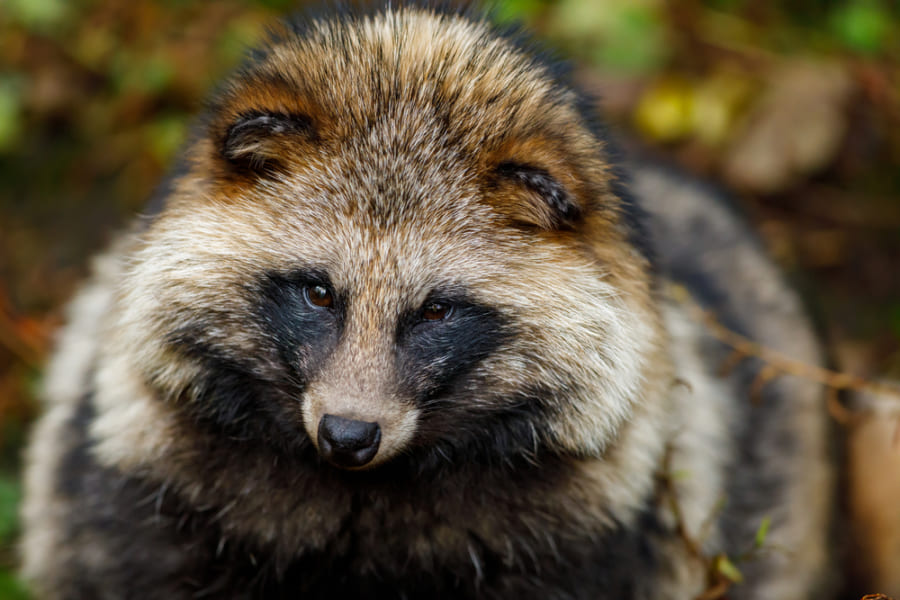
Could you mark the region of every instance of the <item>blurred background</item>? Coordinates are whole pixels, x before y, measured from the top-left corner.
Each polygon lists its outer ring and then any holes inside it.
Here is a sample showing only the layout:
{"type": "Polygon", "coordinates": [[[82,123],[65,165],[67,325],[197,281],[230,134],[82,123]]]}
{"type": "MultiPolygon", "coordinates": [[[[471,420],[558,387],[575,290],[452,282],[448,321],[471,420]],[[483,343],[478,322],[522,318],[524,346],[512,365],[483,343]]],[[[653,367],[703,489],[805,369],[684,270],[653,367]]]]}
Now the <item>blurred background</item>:
{"type": "MultiPolygon", "coordinates": [[[[521,23],[536,33],[552,54],[569,58],[581,87],[596,99],[625,146],[674,163],[732,190],[772,253],[805,294],[838,365],[866,376],[900,376],[900,1],[884,0],[511,0],[496,3],[495,20],[521,23]]],[[[274,18],[303,4],[295,1],[105,0],[0,0],[0,599],[27,598],[13,577],[20,453],[27,428],[39,410],[36,396],[43,364],[67,300],[88,271],[88,257],[108,244],[114,232],[138,214],[185,136],[186,128],[212,85],[231,70],[274,18]]]]}

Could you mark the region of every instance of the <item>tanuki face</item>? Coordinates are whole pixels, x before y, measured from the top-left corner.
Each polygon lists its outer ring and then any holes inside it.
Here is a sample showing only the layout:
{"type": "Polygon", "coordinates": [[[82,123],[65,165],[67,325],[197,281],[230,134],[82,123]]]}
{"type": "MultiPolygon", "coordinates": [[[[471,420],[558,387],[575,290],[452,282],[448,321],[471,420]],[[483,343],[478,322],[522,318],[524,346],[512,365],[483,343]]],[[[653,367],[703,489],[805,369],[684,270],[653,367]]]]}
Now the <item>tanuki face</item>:
{"type": "Polygon", "coordinates": [[[657,330],[644,259],[631,247],[623,200],[615,195],[601,145],[583,123],[571,97],[505,41],[490,37],[488,47],[473,47],[473,23],[446,17],[438,44],[426,36],[436,19],[410,11],[378,18],[347,33],[359,37],[360,52],[348,56],[329,47],[342,24],[324,25],[301,42],[277,42],[233,81],[213,107],[206,130],[188,151],[189,172],[176,181],[166,208],[146,233],[123,288],[121,325],[142,322],[129,339],[143,350],[132,360],[158,395],[185,408],[194,418],[234,435],[262,440],[291,455],[315,450],[333,466],[350,469],[373,468],[401,455],[442,461],[474,452],[526,455],[540,443],[581,454],[600,452],[640,396],[647,355],[655,351],[657,330]],[[398,34],[405,51],[393,53],[398,34]]]}

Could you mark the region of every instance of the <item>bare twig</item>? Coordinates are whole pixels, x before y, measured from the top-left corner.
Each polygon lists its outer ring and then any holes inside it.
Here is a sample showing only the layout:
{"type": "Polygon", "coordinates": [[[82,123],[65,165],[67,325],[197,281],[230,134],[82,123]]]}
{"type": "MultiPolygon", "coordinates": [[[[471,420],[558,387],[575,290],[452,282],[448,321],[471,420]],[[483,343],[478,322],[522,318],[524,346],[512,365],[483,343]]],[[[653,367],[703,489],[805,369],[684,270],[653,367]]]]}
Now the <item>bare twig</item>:
{"type": "MultiPolygon", "coordinates": [[[[742,359],[754,357],[765,363],[752,386],[752,392],[758,393],[762,386],[775,377],[782,375],[791,375],[819,383],[834,391],[850,390],[869,393],[893,400],[889,405],[878,406],[886,412],[900,417],[900,386],[882,382],[872,381],[856,375],[828,369],[791,358],[778,351],[753,341],[745,336],[735,332],[721,324],[713,313],[701,308],[686,289],[673,283],[672,288],[673,297],[684,301],[697,321],[703,324],[713,337],[730,347],[733,351],[724,364],[730,371],[742,359]]],[[[833,394],[828,395],[829,411],[841,422],[848,422],[861,411],[852,411],[841,405],[833,394]]]]}

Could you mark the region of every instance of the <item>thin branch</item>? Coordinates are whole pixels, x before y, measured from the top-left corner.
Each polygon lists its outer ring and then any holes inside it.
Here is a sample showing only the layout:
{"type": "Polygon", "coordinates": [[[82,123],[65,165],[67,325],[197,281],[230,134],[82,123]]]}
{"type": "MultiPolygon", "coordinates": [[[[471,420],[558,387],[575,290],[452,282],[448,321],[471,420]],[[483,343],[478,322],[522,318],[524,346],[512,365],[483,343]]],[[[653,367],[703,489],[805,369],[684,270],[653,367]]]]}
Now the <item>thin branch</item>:
{"type": "MultiPolygon", "coordinates": [[[[900,386],[888,383],[872,381],[853,374],[828,369],[791,358],[778,351],[758,343],[722,325],[713,313],[702,309],[683,286],[672,284],[671,289],[674,297],[685,302],[689,307],[696,320],[704,325],[713,337],[730,347],[738,354],[746,358],[753,357],[761,360],[766,364],[759,376],[764,378],[763,384],[772,378],[772,373],[779,375],[792,375],[822,384],[834,390],[847,390],[862,391],[881,396],[887,396],[898,401],[890,407],[891,414],[900,414],[900,386]]],[[[735,359],[733,353],[727,360],[728,365],[735,364],[735,359]]]]}

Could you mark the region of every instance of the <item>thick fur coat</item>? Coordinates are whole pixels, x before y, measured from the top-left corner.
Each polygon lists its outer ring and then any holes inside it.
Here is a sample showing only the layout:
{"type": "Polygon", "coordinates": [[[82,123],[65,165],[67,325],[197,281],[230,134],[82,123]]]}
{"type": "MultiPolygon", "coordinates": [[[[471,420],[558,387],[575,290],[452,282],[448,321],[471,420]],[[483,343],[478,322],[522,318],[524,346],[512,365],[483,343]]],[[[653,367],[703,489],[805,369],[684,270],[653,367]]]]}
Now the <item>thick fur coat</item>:
{"type": "Polygon", "coordinates": [[[365,15],[339,15],[285,25],[215,97],[176,171],[157,199],[158,211],[97,260],[94,279],[75,300],[48,376],[46,412],[30,443],[24,507],[24,572],[42,598],[694,598],[711,584],[708,557],[744,554],[764,519],[772,521],[764,550],[740,565],[745,577],[728,598],[819,598],[828,580],[832,484],[821,391],[803,380],[771,381],[758,405],[747,394],[757,365],[749,364],[725,377],[718,372],[726,353],[690,315],[679,287],[733,328],[801,360],[819,362],[819,349],[798,301],[740,221],[709,191],[663,169],[618,165],[573,91],[542,62],[477,18],[403,6],[365,15]]]}

